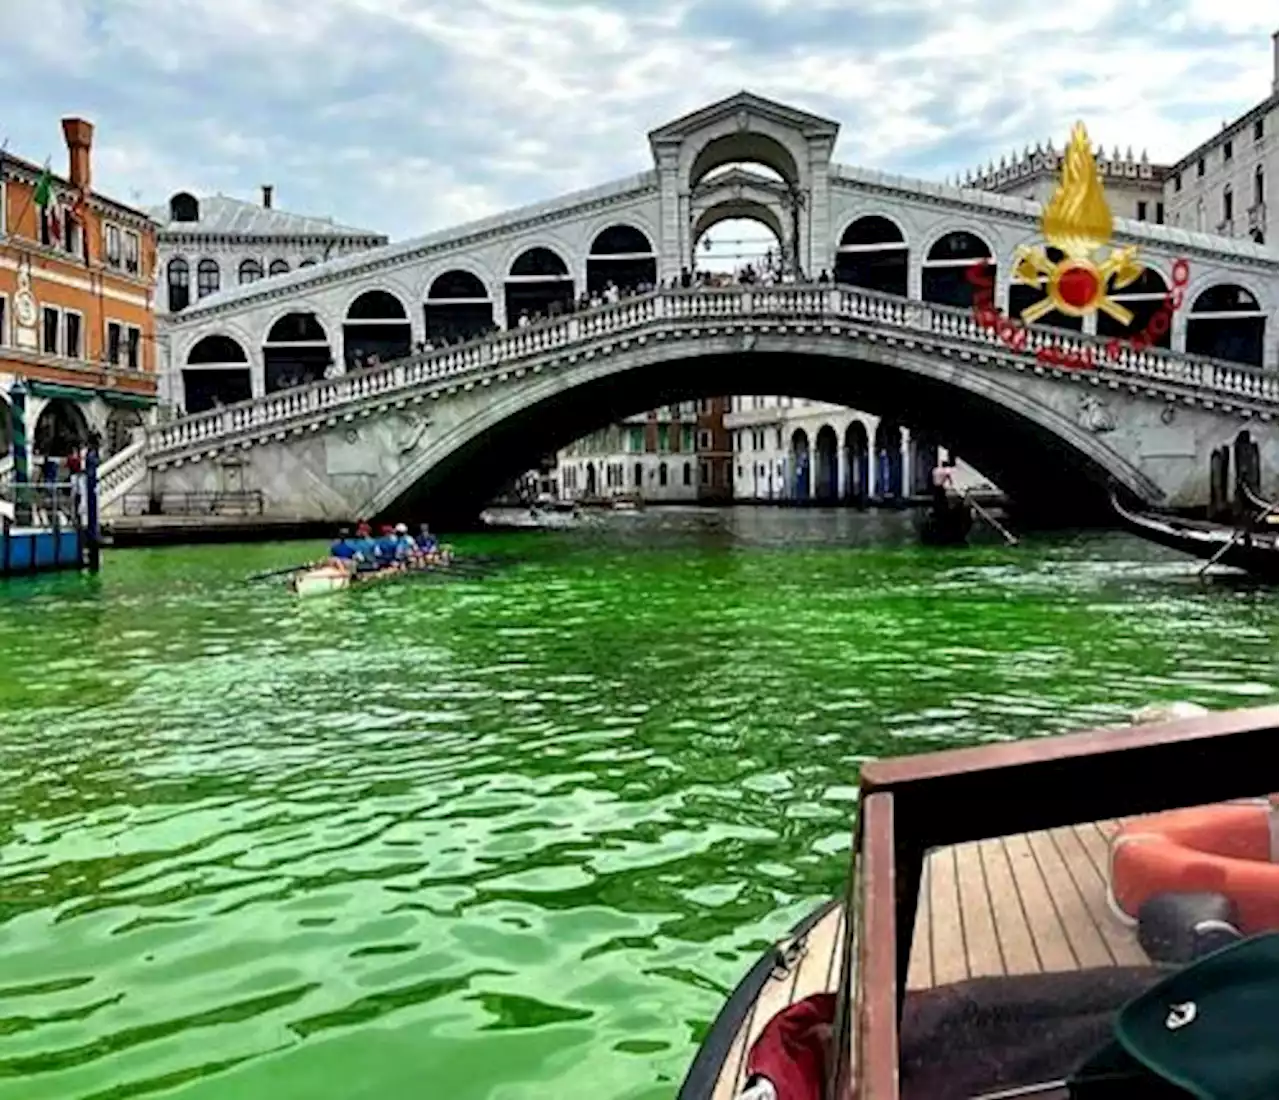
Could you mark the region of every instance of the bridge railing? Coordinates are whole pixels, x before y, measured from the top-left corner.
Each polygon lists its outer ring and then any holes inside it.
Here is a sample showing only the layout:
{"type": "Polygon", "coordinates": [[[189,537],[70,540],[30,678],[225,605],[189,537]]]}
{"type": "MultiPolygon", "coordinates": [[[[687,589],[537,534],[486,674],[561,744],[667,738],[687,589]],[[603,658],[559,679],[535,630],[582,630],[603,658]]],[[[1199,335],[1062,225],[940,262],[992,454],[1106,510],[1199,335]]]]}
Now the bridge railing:
{"type": "Polygon", "coordinates": [[[1118,375],[1174,382],[1214,393],[1270,402],[1280,399],[1277,375],[1242,366],[1194,358],[1158,348],[1136,349],[1124,343],[1112,357],[1105,352],[1108,340],[1045,326],[1026,326],[1026,344],[1016,353],[1007,348],[996,331],[979,323],[971,310],[890,295],[845,285],[795,284],[714,288],[663,289],[579,313],[552,318],[453,347],[434,350],[148,428],[146,449],[149,457],[222,439],[439,381],[454,380],[508,363],[516,365],[546,352],[665,323],[688,325],[754,317],[781,320],[855,321],[902,331],[919,331],[1017,355],[1032,363],[1042,348],[1090,355],[1101,370],[1118,375]]]}

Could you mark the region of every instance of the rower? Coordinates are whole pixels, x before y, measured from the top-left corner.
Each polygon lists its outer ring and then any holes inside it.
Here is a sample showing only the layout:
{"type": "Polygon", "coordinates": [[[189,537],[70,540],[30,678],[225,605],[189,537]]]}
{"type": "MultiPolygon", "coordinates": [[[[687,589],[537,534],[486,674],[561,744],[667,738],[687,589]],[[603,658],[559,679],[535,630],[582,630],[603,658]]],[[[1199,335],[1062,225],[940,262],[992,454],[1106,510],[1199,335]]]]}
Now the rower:
{"type": "Polygon", "coordinates": [[[330,546],[330,557],[333,562],[348,572],[354,572],[357,567],[357,550],[350,538],[350,531],[346,528],[342,528],[339,532],[338,539],[330,546]]]}
{"type": "Polygon", "coordinates": [[[372,538],[372,530],[367,520],[358,518],[356,528],[356,539],[365,539],[372,538]]]}
{"type": "Polygon", "coordinates": [[[389,525],[382,525],[380,535],[376,542],[376,555],[379,567],[385,567],[395,562],[398,549],[398,541],[393,528],[389,525]]]}
{"type": "Polygon", "coordinates": [[[397,524],[394,530],[397,544],[396,557],[399,561],[407,562],[417,556],[415,540],[409,535],[407,525],[402,522],[397,524]]]}

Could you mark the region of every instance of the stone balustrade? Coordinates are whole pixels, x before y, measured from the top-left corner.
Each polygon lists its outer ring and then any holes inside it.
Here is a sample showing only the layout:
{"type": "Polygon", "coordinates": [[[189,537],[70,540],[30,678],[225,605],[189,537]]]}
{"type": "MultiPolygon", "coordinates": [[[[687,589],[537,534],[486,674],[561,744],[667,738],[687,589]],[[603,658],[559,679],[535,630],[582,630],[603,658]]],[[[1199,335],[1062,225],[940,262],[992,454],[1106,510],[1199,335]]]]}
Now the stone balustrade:
{"type": "Polygon", "coordinates": [[[1207,399],[1218,398],[1269,412],[1280,399],[1277,375],[1255,369],[1191,357],[1156,348],[1138,350],[1126,343],[1108,348],[1108,340],[1045,326],[1026,326],[1024,346],[1011,349],[994,329],[981,325],[973,311],[844,286],[818,284],[660,290],[594,309],[547,320],[461,345],[432,351],[152,427],[145,432],[147,460],[289,425],[325,413],[337,414],[370,401],[445,383],[453,384],[504,366],[533,366],[540,357],[565,352],[607,338],[666,331],[683,335],[722,323],[756,322],[764,326],[801,322],[834,325],[900,338],[919,332],[980,354],[1011,357],[1042,370],[1056,370],[1052,363],[1043,367],[1043,349],[1055,349],[1058,355],[1088,357],[1102,376],[1134,383],[1177,385],[1207,399]]]}
{"type": "Polygon", "coordinates": [[[98,497],[100,510],[106,510],[142,481],[147,471],[148,439],[139,431],[130,444],[101,463],[98,469],[98,497]]]}

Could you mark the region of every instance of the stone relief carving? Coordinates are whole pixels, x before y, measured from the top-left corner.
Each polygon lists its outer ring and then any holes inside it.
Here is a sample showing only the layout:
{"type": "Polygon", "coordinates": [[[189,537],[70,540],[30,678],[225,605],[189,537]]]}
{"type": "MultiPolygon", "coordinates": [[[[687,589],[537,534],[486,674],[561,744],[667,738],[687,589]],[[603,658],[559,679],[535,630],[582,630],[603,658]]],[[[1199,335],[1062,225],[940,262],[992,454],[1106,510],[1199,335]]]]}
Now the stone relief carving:
{"type": "Polygon", "coordinates": [[[393,438],[397,451],[401,455],[408,454],[417,448],[431,423],[429,417],[421,414],[405,414],[400,417],[393,438]]]}
{"type": "Polygon", "coordinates": [[[1079,421],[1081,425],[1093,432],[1098,434],[1114,431],[1117,425],[1115,417],[1106,403],[1093,395],[1087,394],[1080,397],[1079,421]]]}

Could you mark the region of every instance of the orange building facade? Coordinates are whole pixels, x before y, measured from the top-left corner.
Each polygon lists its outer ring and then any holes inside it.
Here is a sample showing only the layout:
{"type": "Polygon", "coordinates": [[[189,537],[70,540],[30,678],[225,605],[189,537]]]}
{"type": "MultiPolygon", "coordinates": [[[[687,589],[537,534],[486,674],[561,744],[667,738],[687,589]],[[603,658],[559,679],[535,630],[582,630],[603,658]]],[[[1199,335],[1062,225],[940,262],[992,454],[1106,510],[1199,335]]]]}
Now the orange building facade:
{"type": "Polygon", "coordinates": [[[61,123],[67,151],[67,173],[52,175],[52,194],[61,201],[42,208],[36,200],[43,167],[7,153],[0,155],[0,400],[0,462],[7,458],[11,446],[9,392],[19,378],[26,388],[27,436],[32,458],[61,457],[86,443],[91,432],[101,435],[104,456],[128,444],[132,429],[142,424],[156,400],[157,360],[155,313],[156,225],[147,214],[91,190],[92,124],[70,117],[61,123]]]}

